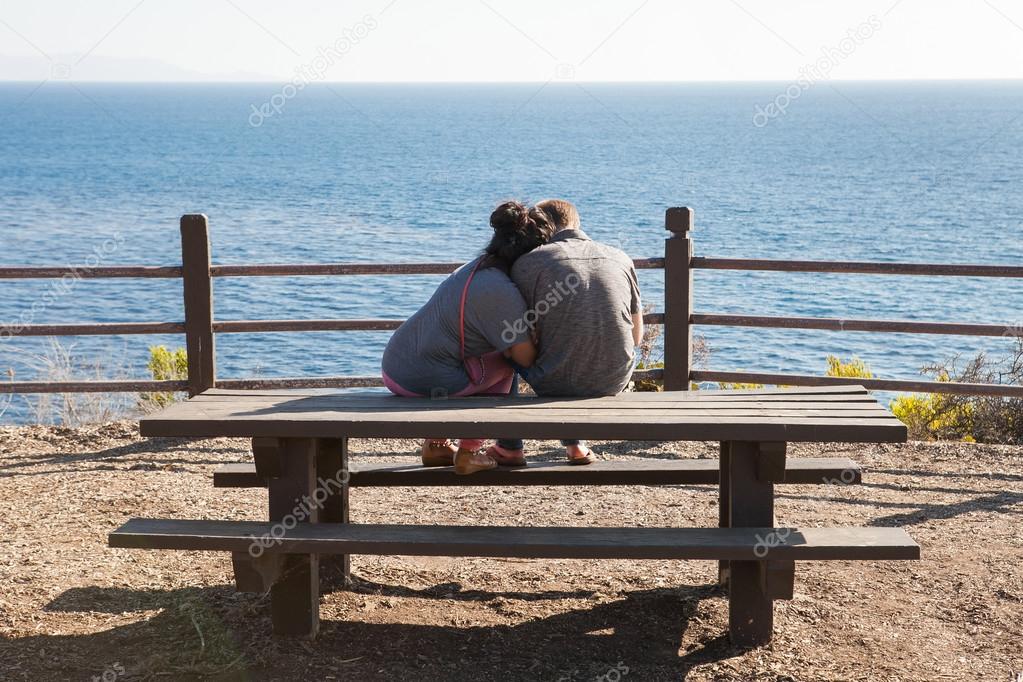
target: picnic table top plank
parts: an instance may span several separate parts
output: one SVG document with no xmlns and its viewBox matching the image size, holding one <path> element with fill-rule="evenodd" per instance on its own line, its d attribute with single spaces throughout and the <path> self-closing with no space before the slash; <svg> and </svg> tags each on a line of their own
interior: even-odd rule
<svg viewBox="0 0 1023 682">
<path fill-rule="evenodd" d="M 447 423 L 459 426 L 466 423 L 544 423 L 588 425 L 641 423 L 650 425 L 710 423 L 806 424 L 811 423 L 824 425 L 883 424 L 890 420 L 891 416 L 879 415 L 835 414 L 824 411 L 791 411 L 787 414 L 777 414 L 757 411 L 738 411 L 728 414 L 715 414 L 704 412 L 659 412 L 595 413 L 583 411 L 574 412 L 490 411 L 485 416 L 477 410 L 398 411 L 390 412 L 333 410 L 317 407 L 310 409 L 294 408 L 251 411 L 233 409 L 189 411 L 193 415 L 199 415 L 212 420 L 236 419 L 302 421 L 336 420 L 355 425 L 403 423 Z"/>
<path fill-rule="evenodd" d="M 560 407 L 536 408 L 521 404 L 513 406 L 494 407 L 474 405 L 470 402 L 432 402 L 406 399 L 388 406 L 351 404 L 343 400 L 327 401 L 298 401 L 286 402 L 272 401 L 194 402 L 195 410 L 209 415 L 262 414 L 269 412 L 276 414 L 292 414 L 326 412 L 348 416 L 354 419 L 416 419 L 432 415 L 442 415 L 446 418 L 460 420 L 471 416 L 477 419 L 484 410 L 491 419 L 577 418 L 588 417 L 595 421 L 626 417 L 653 421 L 659 418 L 700 418 L 707 419 L 751 416 L 760 418 L 781 417 L 808 418 L 818 417 L 862 419 L 879 418 L 891 418 L 890 414 L 878 405 L 868 409 L 849 409 L 810 404 L 804 407 L 744 406 L 713 408 L 673 408 L 666 403 L 645 408 L 629 405 L 613 408 Z"/>
<path fill-rule="evenodd" d="M 523 398 L 456 398 L 441 400 L 403 398 L 377 393 L 324 393 L 305 391 L 210 391 L 142 419 L 141 429 L 145 436 L 338 438 L 342 437 L 437 437 L 449 434 L 460 438 L 516 437 L 540 439 L 580 437 L 615 440 L 719 440 L 853 442 L 905 442 L 907 429 L 860 387 L 827 387 L 828 392 L 799 389 L 744 392 L 740 402 L 721 401 L 722 392 L 629 393 L 611 397 L 571 399 Z M 848 398 L 850 402 L 815 399 L 821 396 Z M 785 403 L 759 400 L 766 396 L 785 399 Z"/>
<path fill-rule="evenodd" d="M 430 400 L 434 403 L 471 401 L 475 404 L 505 407 L 528 403 L 534 409 L 541 409 L 583 405 L 589 408 L 615 408 L 624 404 L 641 406 L 665 404 L 682 407 L 785 404 L 795 405 L 816 404 L 858 406 L 877 404 L 876 398 L 868 394 L 812 395 L 804 394 L 748 395 L 744 396 L 708 395 L 696 398 L 694 393 L 682 392 L 652 392 L 648 393 L 625 393 L 613 396 L 580 398 L 544 398 L 533 396 L 487 396 L 457 397 L 437 396 Z M 343 397 L 349 403 L 363 405 L 400 405 L 409 400 L 423 400 L 423 398 L 408 399 L 381 392 L 330 392 L 321 389 L 305 390 L 293 390 L 268 393 L 257 391 L 224 393 L 208 391 L 201 394 L 207 402 L 260 401 L 300 397 L 310 400 L 330 401 Z"/>
<path fill-rule="evenodd" d="M 744 399 L 752 397 L 780 397 L 787 399 L 797 396 L 869 396 L 869 391 L 864 387 L 857 385 L 839 386 L 741 389 L 722 389 L 669 392 L 643 392 L 623 394 L 601 398 L 583 398 L 587 400 L 614 399 L 626 395 L 632 396 L 636 399 L 657 399 L 661 396 L 670 395 L 687 400 L 698 400 L 724 398 Z M 254 395 L 293 395 L 297 392 L 305 394 L 341 394 L 338 389 L 234 389 L 212 388 L 204 392 L 204 396 L 225 395 L 249 396 Z M 389 396 L 389 394 L 378 392 L 371 393 L 362 391 L 344 394 L 352 396 L 372 397 Z M 564 400 L 561 398 L 549 398 L 545 400 Z M 505 400 L 500 396 L 497 400 Z"/>
<path fill-rule="evenodd" d="M 801 401 L 790 402 L 774 401 L 755 402 L 739 401 L 698 402 L 664 400 L 658 401 L 583 399 L 553 402 L 529 399 L 454 398 L 429 400 L 386 397 L 376 400 L 369 400 L 341 395 L 331 396 L 310 396 L 301 398 L 301 407 L 304 411 L 317 406 L 334 411 L 341 410 L 355 412 L 400 412 L 450 410 L 465 408 L 476 410 L 483 408 L 503 412 L 527 409 L 532 412 L 549 413 L 641 410 L 647 412 L 669 411 L 674 414 L 683 411 L 687 413 L 750 410 L 826 410 L 830 412 L 889 413 L 875 401 L 835 402 Z M 293 404 L 283 400 L 285 396 L 232 397 L 228 398 L 220 396 L 208 399 L 204 398 L 201 403 L 209 409 L 244 405 L 253 408 L 268 406 L 285 409 Z"/>
</svg>

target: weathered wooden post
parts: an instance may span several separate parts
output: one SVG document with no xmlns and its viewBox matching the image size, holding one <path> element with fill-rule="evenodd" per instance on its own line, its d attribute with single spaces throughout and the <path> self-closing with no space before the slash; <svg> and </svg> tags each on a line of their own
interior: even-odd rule
<svg viewBox="0 0 1023 682">
<path fill-rule="evenodd" d="M 693 304 L 693 278 L 691 264 L 693 253 L 693 242 L 689 235 L 694 223 L 694 210 L 685 206 L 667 209 L 665 227 L 672 235 L 665 242 L 665 308 L 664 331 L 664 390 L 669 391 L 689 390 L 692 365 L 693 334 L 690 322 Z"/>
<path fill-rule="evenodd" d="M 182 216 L 180 224 L 182 251 L 184 301 L 189 394 L 194 396 L 214 386 L 216 381 L 215 362 L 215 343 L 213 329 L 213 298 L 211 268 L 211 258 L 207 216 L 200 214 Z"/>
<path fill-rule="evenodd" d="M 346 524 L 350 522 L 349 511 L 349 442 L 346 437 L 336 439 L 318 439 L 317 444 L 317 469 L 319 485 L 324 485 L 323 481 L 334 482 L 324 491 L 329 493 L 319 511 L 319 522 Z M 328 569 L 328 576 L 332 578 L 333 587 L 343 588 L 351 585 L 350 555 L 326 555 L 321 558 L 321 567 Z"/>
</svg>

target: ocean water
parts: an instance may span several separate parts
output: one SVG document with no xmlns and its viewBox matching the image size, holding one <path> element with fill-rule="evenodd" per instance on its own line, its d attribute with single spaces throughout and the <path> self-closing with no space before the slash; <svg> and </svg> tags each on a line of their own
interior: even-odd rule
<svg viewBox="0 0 1023 682">
<path fill-rule="evenodd" d="M 216 263 L 454 261 L 471 258 L 485 244 L 489 211 L 504 198 L 566 197 L 578 203 L 586 231 L 641 258 L 663 254 L 663 209 L 684 204 L 697 210 L 696 253 L 703 256 L 1023 264 L 1023 82 L 821 83 L 790 102 L 782 116 L 754 119 L 755 111 L 778 98 L 788 84 L 313 85 L 289 98 L 276 85 L 0 84 L 0 265 L 179 264 L 178 218 L 197 211 L 209 215 Z M 954 321 L 1017 325 L 1023 317 L 1023 283 L 1019 280 L 698 271 L 695 309 L 705 312 Z M 922 365 L 958 354 L 1008 352 L 1010 339 L 706 327 L 701 330 L 712 347 L 711 368 L 821 373 L 828 353 L 865 359 L 880 377 L 914 378 Z M 438 277 L 231 278 L 215 282 L 218 319 L 401 317 L 428 299 Z M 52 280 L 0 281 L 0 324 L 181 320 L 181 284 L 172 280 L 83 280 L 57 291 Z M 224 334 L 217 339 L 220 377 L 375 374 L 387 333 Z M 184 345 L 181 337 L 64 338 L 85 376 L 144 377 L 148 345 Z M 26 381 L 39 375 L 47 339 L 0 339 L 0 371 Z M 663 280 L 659 270 L 640 273 L 646 299 L 661 309 Z M 29 418 L 26 400 L 17 397 L 0 420 L 11 422 Z"/>
</svg>

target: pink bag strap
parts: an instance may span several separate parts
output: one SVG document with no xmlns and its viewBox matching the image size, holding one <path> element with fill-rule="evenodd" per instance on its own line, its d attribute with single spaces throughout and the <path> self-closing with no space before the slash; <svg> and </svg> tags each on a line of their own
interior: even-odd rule
<svg viewBox="0 0 1023 682">
<path fill-rule="evenodd" d="M 460 303 L 460 346 L 461 358 L 463 365 L 466 359 L 465 338 L 465 308 L 469 287 L 479 267 L 483 261 L 483 257 L 480 257 L 474 265 L 464 286 Z"/>
</svg>

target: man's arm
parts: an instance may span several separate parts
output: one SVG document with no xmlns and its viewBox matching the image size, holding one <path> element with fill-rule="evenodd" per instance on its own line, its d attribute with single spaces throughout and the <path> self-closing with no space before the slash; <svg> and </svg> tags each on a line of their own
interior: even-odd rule
<svg viewBox="0 0 1023 682">
<path fill-rule="evenodd" d="M 630 310 L 633 326 L 632 333 L 635 346 L 641 346 L 644 335 L 643 306 L 640 292 L 637 273 L 630 259 L 627 271 L 631 294 Z"/>
</svg>

